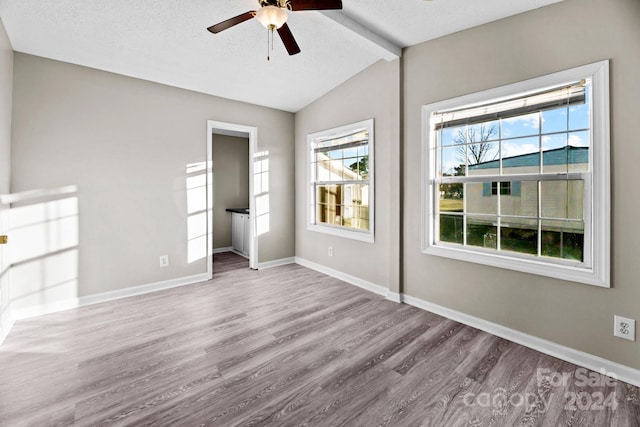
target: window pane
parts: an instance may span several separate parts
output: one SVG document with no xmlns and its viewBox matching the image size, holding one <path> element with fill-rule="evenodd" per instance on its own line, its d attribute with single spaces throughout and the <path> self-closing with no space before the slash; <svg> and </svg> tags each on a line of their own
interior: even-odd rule
<svg viewBox="0 0 640 427">
<path fill-rule="evenodd" d="M 439 176 L 459 176 L 464 175 L 465 167 L 465 162 L 464 158 L 465 154 L 465 146 L 458 146 L 456 147 L 448 147 L 441 149 L 441 162 L 439 166 Z"/>
<path fill-rule="evenodd" d="M 455 215 L 440 215 L 440 220 L 439 224 L 440 230 L 440 241 L 461 244 L 463 244 L 463 217 Z"/>
<path fill-rule="evenodd" d="M 501 182 L 501 192 L 500 203 L 502 215 L 519 216 L 524 216 L 537 217 L 538 213 L 538 181 L 516 181 L 512 182 Z M 502 191 L 502 186 L 505 186 L 509 184 L 508 191 Z"/>
<path fill-rule="evenodd" d="M 467 150 L 469 169 L 469 175 L 495 175 L 499 174 L 499 162 L 498 158 L 499 154 L 499 142 L 483 142 L 481 143 L 470 144 L 467 146 Z"/>
<path fill-rule="evenodd" d="M 343 184 L 342 203 L 342 225 L 346 227 L 362 230 L 369 230 L 369 184 Z"/>
<path fill-rule="evenodd" d="M 567 135 L 565 132 L 564 134 L 560 134 L 548 136 L 543 136 L 542 140 L 543 160 L 543 173 L 567 173 L 567 155 L 568 151 L 567 146 Z"/>
<path fill-rule="evenodd" d="M 584 197 L 584 182 L 581 180 L 554 180 L 541 182 L 542 217 L 546 218 L 571 219 L 583 219 Z"/>
<path fill-rule="evenodd" d="M 349 205 L 343 205 L 343 226 L 360 230 L 369 230 L 369 206 Z"/>
<path fill-rule="evenodd" d="M 467 216 L 467 245 L 495 249 L 497 248 L 497 217 L 479 217 Z"/>
<path fill-rule="evenodd" d="M 568 111 L 567 107 L 558 108 L 550 110 L 546 110 L 542 112 L 542 133 L 562 132 L 567 130 Z"/>
<path fill-rule="evenodd" d="M 585 86 L 586 103 L 578 105 L 573 105 L 569 107 L 569 130 L 584 129 L 589 129 L 590 127 L 589 109 L 591 94 L 591 89 L 590 85 Z"/>
<path fill-rule="evenodd" d="M 318 206 L 317 222 L 337 225 L 341 225 L 342 186 L 338 185 L 319 185 L 317 188 L 316 202 Z"/>
<path fill-rule="evenodd" d="M 466 140 L 466 126 L 461 127 L 447 128 L 442 129 L 441 134 L 441 140 L 442 146 L 449 146 L 459 144 L 463 144 Z"/>
<path fill-rule="evenodd" d="M 589 152 L 590 134 L 587 130 L 583 132 L 573 132 L 569 133 L 568 138 L 569 151 L 568 156 L 568 168 L 569 172 L 585 172 L 589 171 Z"/>
<path fill-rule="evenodd" d="M 497 193 L 493 194 L 492 182 L 480 182 L 476 183 L 466 183 L 467 211 L 468 213 L 485 214 L 497 214 L 498 200 Z"/>
<path fill-rule="evenodd" d="M 316 219 L 317 223 L 327 223 L 328 221 L 328 208 L 327 204 L 323 203 L 318 203 L 316 206 Z"/>
<path fill-rule="evenodd" d="M 344 158 L 351 157 L 357 157 L 358 153 L 357 155 L 358 150 L 357 147 L 350 147 L 352 148 L 347 148 L 343 150 L 343 156 Z"/>
<path fill-rule="evenodd" d="M 359 179 L 358 170 L 358 161 L 357 156 L 353 158 L 347 158 L 343 159 L 343 180 L 355 180 Z"/>
<path fill-rule="evenodd" d="M 526 138 L 519 138 L 502 142 L 502 171 L 503 175 L 518 174 L 539 173 L 540 167 L 539 151 L 540 147 L 539 137 L 530 137 Z"/>
<path fill-rule="evenodd" d="M 539 134 L 539 113 L 533 113 L 531 114 L 523 115 L 501 120 L 502 132 L 502 139 L 535 135 Z"/>
<path fill-rule="evenodd" d="M 453 184 L 440 184 L 439 189 L 440 193 L 439 204 L 439 208 L 440 212 L 463 212 L 464 200 L 463 184 L 459 183 Z"/>
<path fill-rule="evenodd" d="M 361 180 L 365 180 L 368 178 L 369 170 L 368 155 L 356 158 L 356 163 L 349 166 L 357 174 L 355 179 Z"/>
<path fill-rule="evenodd" d="M 317 169 L 316 170 L 316 180 L 319 181 L 329 181 L 331 177 L 330 170 L 330 162 L 328 161 L 318 161 L 316 164 Z"/>
<path fill-rule="evenodd" d="M 532 219 L 512 217 L 503 217 L 501 220 L 500 239 L 501 237 L 501 250 L 511 251 L 537 255 L 538 237 L 538 223 L 537 219 Z"/>
<path fill-rule="evenodd" d="M 581 221 L 564 221 L 542 220 L 541 254 L 544 256 L 574 260 L 582 262 L 584 259 L 584 223 Z"/>
<path fill-rule="evenodd" d="M 559 133 L 561 134 L 547 135 L 542 136 L 542 151 L 545 152 L 551 150 L 560 148 L 564 148 L 567 144 L 567 133 Z"/>
<path fill-rule="evenodd" d="M 468 127 L 468 139 L 463 142 L 484 142 L 491 141 L 499 139 L 499 123 L 500 122 L 496 121 L 475 124 Z"/>
<path fill-rule="evenodd" d="M 334 150 L 326 151 L 325 154 L 326 156 L 332 159 L 341 159 L 339 158 L 343 157 L 343 150 L 341 149 L 332 149 Z"/>
</svg>

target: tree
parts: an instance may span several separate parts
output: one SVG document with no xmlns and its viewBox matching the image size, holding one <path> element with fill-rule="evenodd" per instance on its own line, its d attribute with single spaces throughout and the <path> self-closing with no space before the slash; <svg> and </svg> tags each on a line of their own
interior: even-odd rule
<svg viewBox="0 0 640 427">
<path fill-rule="evenodd" d="M 453 140 L 458 146 L 458 153 L 462 160 L 461 161 L 464 165 L 466 153 L 468 149 L 468 155 L 469 165 L 478 164 L 487 161 L 495 160 L 498 154 L 490 155 L 495 143 L 489 142 L 497 133 L 497 126 L 494 124 L 487 125 L 485 122 L 477 126 L 469 126 L 468 130 L 465 128 L 459 128 Z M 472 142 L 473 144 L 465 145 Z"/>
<path fill-rule="evenodd" d="M 367 179 L 368 177 L 368 173 L 369 169 L 368 164 L 368 155 L 364 155 L 366 156 L 361 157 L 358 162 L 355 162 L 349 166 L 350 169 L 355 172 L 359 174 L 363 179 Z"/>
</svg>

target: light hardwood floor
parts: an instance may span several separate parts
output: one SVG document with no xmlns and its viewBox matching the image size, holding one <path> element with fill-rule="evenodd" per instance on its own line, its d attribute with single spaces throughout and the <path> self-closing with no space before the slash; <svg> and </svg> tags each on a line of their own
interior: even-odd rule
<svg viewBox="0 0 640 427">
<path fill-rule="evenodd" d="M 640 426 L 640 396 L 639 389 L 619 381 L 609 385 L 582 384 L 589 373 L 594 381 L 604 381 L 603 377 L 497 337 L 407 305 L 398 304 L 298 265 L 291 265 L 256 271 L 249 270 L 247 261 L 231 253 L 216 254 L 212 281 L 57 313 L 17 322 L 0 350 L 0 426 L 86 426 L 109 425 L 146 426 L 228 426 L 241 425 L 308 426 Z"/>
</svg>

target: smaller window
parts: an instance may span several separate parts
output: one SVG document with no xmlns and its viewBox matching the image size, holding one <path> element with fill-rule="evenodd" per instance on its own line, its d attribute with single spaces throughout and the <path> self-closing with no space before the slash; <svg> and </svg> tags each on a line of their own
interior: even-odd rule
<svg viewBox="0 0 640 427">
<path fill-rule="evenodd" d="M 495 181 L 491 183 L 491 195 L 497 195 L 498 193 L 498 188 L 500 188 L 500 195 L 511 195 L 511 182 L 505 182 L 499 183 Z"/>
<path fill-rule="evenodd" d="M 309 163 L 309 229 L 315 231 L 373 242 L 373 220 L 373 119 L 368 120 L 308 135 Z"/>
</svg>

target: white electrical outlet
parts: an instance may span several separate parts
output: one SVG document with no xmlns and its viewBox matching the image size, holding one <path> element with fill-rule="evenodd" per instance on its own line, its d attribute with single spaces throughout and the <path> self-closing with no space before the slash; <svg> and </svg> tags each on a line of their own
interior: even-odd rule
<svg viewBox="0 0 640 427">
<path fill-rule="evenodd" d="M 333 248 L 332 246 L 328 246 L 328 256 L 332 257 L 334 253 Z"/>
<path fill-rule="evenodd" d="M 614 315 L 614 336 L 629 340 L 631 341 L 635 341 L 635 319 L 626 318 L 621 316 Z"/>
<path fill-rule="evenodd" d="M 167 255 L 161 255 L 159 258 L 159 263 L 160 267 L 165 267 L 169 266 L 169 256 Z"/>
</svg>

